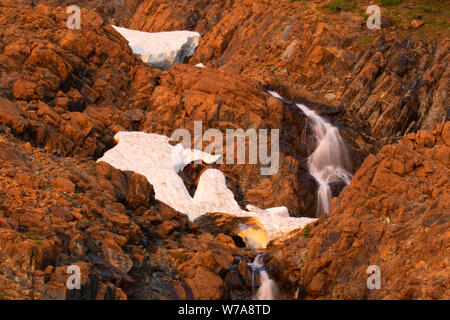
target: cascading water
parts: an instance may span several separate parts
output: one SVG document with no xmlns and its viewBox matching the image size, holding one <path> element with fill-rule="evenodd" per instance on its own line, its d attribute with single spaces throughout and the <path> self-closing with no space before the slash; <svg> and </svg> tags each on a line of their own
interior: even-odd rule
<svg viewBox="0 0 450 320">
<path fill-rule="evenodd" d="M 343 181 L 347 186 L 350 182 L 352 175 L 343 167 L 349 160 L 347 149 L 338 129 L 334 127 L 324 119 L 302 104 L 296 104 L 312 122 L 312 128 L 317 141 L 317 146 L 308 159 L 308 168 L 311 174 L 319 182 L 317 214 L 319 215 L 324 212 L 329 213 L 331 194 L 330 184 Z"/>
<path fill-rule="evenodd" d="M 315 178 L 319 185 L 318 192 L 317 216 L 323 213 L 328 213 L 330 208 L 330 201 L 332 196 L 330 184 L 335 183 L 343 182 L 348 185 L 353 175 L 345 169 L 346 164 L 350 162 L 347 149 L 338 129 L 321 117 L 314 111 L 301 104 L 296 104 L 312 122 L 312 128 L 318 145 L 308 159 L 308 168 L 311 175 Z M 279 99 L 285 101 L 277 92 L 269 91 L 270 94 Z"/>
<path fill-rule="evenodd" d="M 255 300 L 275 300 L 278 295 L 278 288 L 276 282 L 270 278 L 268 274 L 265 270 L 263 264 L 263 255 L 257 255 L 252 263 L 247 264 L 253 269 L 253 276 L 254 278 L 255 272 L 259 272 L 260 278 L 260 286 L 254 297 Z"/>
</svg>

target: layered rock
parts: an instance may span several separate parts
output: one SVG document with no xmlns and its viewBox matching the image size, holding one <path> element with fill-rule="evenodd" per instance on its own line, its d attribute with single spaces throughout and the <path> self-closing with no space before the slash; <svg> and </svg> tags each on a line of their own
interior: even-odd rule
<svg viewBox="0 0 450 320">
<path fill-rule="evenodd" d="M 368 5 L 362 2 L 354 12 L 344 11 L 334 15 L 321 7 L 327 1 L 284 1 L 270 2 L 259 0 L 233 2 L 229 1 L 213 1 L 204 6 L 204 0 L 183 1 L 174 6 L 167 0 L 146 0 L 139 6 L 130 24 L 133 28 L 150 32 L 174 30 L 181 27 L 201 32 L 203 39 L 191 63 L 202 63 L 208 67 L 232 70 L 256 80 L 267 87 L 275 89 L 291 100 L 303 99 L 334 106 L 344 106 L 345 112 L 341 115 L 350 124 L 364 127 L 366 135 L 377 139 L 377 148 L 409 132 L 421 129 L 433 129 L 436 123 L 441 123 L 448 118 L 449 64 L 449 39 L 447 34 L 443 34 L 440 41 L 428 41 L 410 38 L 402 41 L 396 26 L 382 13 L 383 21 L 381 30 L 367 30 L 365 18 L 355 11 L 365 11 Z M 359 138 L 357 144 L 366 151 L 365 142 Z"/>
<path fill-rule="evenodd" d="M 291 289 L 294 296 L 304 298 L 360 299 L 448 299 L 450 292 L 449 278 L 450 268 L 448 252 L 449 248 L 450 200 L 449 196 L 450 150 L 450 121 L 432 131 L 421 131 L 409 134 L 396 144 L 386 146 L 376 155 L 370 155 L 355 175 L 350 185 L 332 203 L 332 208 L 328 217 L 322 216 L 318 222 L 292 239 L 273 247 L 269 254 L 268 263 L 277 279 Z M 379 266 L 381 273 L 381 286 L 379 290 L 369 290 L 366 284 L 369 276 L 366 272 L 369 265 Z"/>
<path fill-rule="evenodd" d="M 87 299 L 162 298 L 228 298 L 230 285 L 235 298 L 249 298 L 252 283 L 246 263 L 252 261 L 236 249 L 232 238 L 223 234 L 210 235 L 198 234 L 195 227 L 183 216 L 152 198 L 153 190 L 144 177 L 100 165 L 94 166 L 94 160 L 114 145 L 113 135 L 120 131 L 140 130 L 168 135 L 176 128 L 192 129 L 193 120 L 203 120 L 207 127 L 231 128 L 282 128 L 280 172 L 272 179 L 259 176 L 259 166 L 222 166 L 241 206 L 251 203 L 264 208 L 285 205 L 295 214 L 313 214 L 315 187 L 302 162 L 307 152 L 306 144 L 294 144 L 298 132 L 304 127 L 304 114 L 292 111 L 265 92 L 259 84 L 233 73 L 179 65 L 164 73 L 154 69 L 135 58 L 126 41 L 95 12 L 82 9 L 83 29 L 69 31 L 66 26 L 67 14 L 64 9 L 40 5 L 33 9 L 5 2 L 0 11 L 4 23 L 0 27 L 3 38 L 0 48 L 0 115 L 2 138 L 2 203 L 6 204 L 1 210 L 2 298 L 83 298 Z M 66 289 L 67 266 L 77 264 L 82 271 L 83 290 L 75 292 Z M 226 252 L 231 264 L 216 268 L 209 257 L 202 258 L 208 250 Z M 218 284 L 212 288 L 204 283 L 211 279 Z M 301 185 L 302 180 L 310 184 L 308 189 Z M 280 194 L 278 199 L 273 198 L 273 192 Z M 188 263 L 192 259 L 198 259 L 198 263 Z"/>
<path fill-rule="evenodd" d="M 174 5 L 166 0 L 82 1 L 82 30 L 67 30 L 65 6 L 73 3 L 63 0 L 38 1 L 49 5 L 37 5 L 31 0 L 0 0 L 0 158 L 2 162 L 0 186 L 0 298 L 75 298 L 96 299 L 155 298 L 248 298 L 251 293 L 251 276 L 245 251 L 238 250 L 240 222 L 256 226 L 253 220 L 240 221 L 222 234 L 216 228 L 229 218 L 220 212 L 210 212 L 208 221 L 197 221 L 203 233 L 183 215 L 154 199 L 154 190 L 145 177 L 93 162 L 114 146 L 114 135 L 120 131 L 141 131 L 169 136 L 178 127 L 194 132 L 194 121 L 202 121 L 204 128 L 280 129 L 280 169 L 274 176 L 260 176 L 260 166 L 188 164 L 180 174 L 193 196 L 203 172 L 212 168 L 221 170 L 241 209 L 250 203 L 262 208 L 286 206 L 292 215 L 312 216 L 316 210 L 316 185 L 305 165 L 314 143 L 306 117 L 294 106 L 271 97 L 264 89 L 277 89 L 291 101 L 310 102 L 313 109 L 337 125 L 350 146 L 354 169 L 358 168 L 366 151 L 373 151 L 407 133 L 404 140 L 368 157 L 348 188 L 333 202 L 331 214 L 292 238 L 276 243 L 269 252 L 267 261 L 274 277 L 296 298 L 448 298 L 448 193 L 449 125 L 439 126 L 448 116 L 448 38 L 445 34 L 439 42 L 399 39 L 392 27 L 369 32 L 361 15 L 344 11 L 333 16 L 316 7 L 316 1 L 273 2 L 259 1 L 181 1 Z M 178 65 L 167 71 L 156 70 L 136 59 L 127 41 L 106 22 L 151 32 L 185 29 L 199 31 L 204 38 L 190 65 Z M 77 264 L 82 271 L 83 290 L 76 292 L 65 289 L 67 266 Z M 382 287 L 377 291 L 366 290 L 366 268 L 370 263 L 381 267 Z M 410 134 L 418 129 L 433 129 Z M 201 62 L 206 68 L 193 67 Z"/>
<path fill-rule="evenodd" d="M 137 9 L 131 19 L 129 26 L 131 28 L 149 32 L 158 32 L 172 30 L 194 30 L 202 34 L 204 34 L 213 28 L 230 9 L 235 2 L 231 0 L 208 1 L 198 0 L 194 1 L 184 0 L 175 3 L 162 0 L 156 0 L 154 1 L 142 1 L 141 5 L 137 7 Z"/>
<path fill-rule="evenodd" d="M 3 96 L 14 103 L 2 104 L 5 116 L 4 122 L 20 137 L 27 139 L 34 145 L 60 155 L 100 156 L 114 145 L 113 135 L 119 131 L 131 131 L 136 130 L 168 135 L 177 128 L 185 128 L 192 132 L 194 121 L 202 121 L 205 128 L 216 128 L 224 132 L 229 128 L 256 129 L 280 129 L 280 167 L 278 173 L 269 178 L 259 175 L 260 165 L 220 165 L 241 207 L 251 203 L 262 208 L 286 206 L 293 216 L 313 216 L 315 211 L 315 181 L 307 172 L 306 161 L 310 141 L 305 133 L 305 116 L 295 108 L 285 106 L 265 92 L 259 84 L 232 72 L 207 69 L 184 65 L 177 65 L 167 72 L 162 72 L 137 61 L 124 39 L 98 15 L 91 11 L 82 10 L 84 24 L 82 30 L 70 30 L 66 28 L 67 12 L 41 5 L 34 10 L 18 6 L 5 6 L 1 8 L 6 20 L 2 30 L 6 37 L 16 41 L 5 46 L 0 57 L 2 61 L 0 80 Z M 18 17 L 17 24 L 13 24 L 13 11 Z M 35 32 L 36 25 L 42 25 L 42 32 Z M 278 198 L 273 198 L 272 193 L 278 194 Z"/>
<path fill-rule="evenodd" d="M 7 45 L 2 44 L 0 83 L 3 96 L 11 100 L 20 111 L 16 119 L 5 119 L 6 124 L 23 118 L 21 126 L 12 125 L 15 135 L 28 139 L 32 144 L 42 146 L 47 150 L 62 155 L 75 154 L 84 156 L 99 155 L 107 148 L 113 145 L 113 133 L 123 128 L 132 129 L 137 115 L 130 111 L 126 112 L 127 92 L 122 89 L 130 87 L 132 79 L 142 77 L 139 85 L 134 81 L 136 87 L 148 85 L 156 75 L 150 68 L 138 64 L 126 42 L 111 26 L 104 24 L 102 18 L 91 11 L 82 10 L 85 26 L 80 30 L 69 30 L 66 25 L 67 13 L 62 9 L 54 9 L 40 5 L 34 10 L 24 7 L 15 7 L 5 6 L 1 8 L 5 22 L 2 26 L 2 33 L 6 39 L 10 39 Z"/>
<path fill-rule="evenodd" d="M 154 192 L 145 177 L 129 171 L 120 171 L 103 162 L 97 164 L 92 160 L 81 160 L 69 157 L 61 158 L 50 154 L 39 148 L 34 148 L 4 132 L 0 137 L 0 197 L 2 205 L 0 209 L 0 295 L 3 299 L 147 299 L 163 298 L 168 299 L 193 298 L 197 299 L 244 298 L 250 296 L 252 288 L 250 273 L 245 264 L 252 260 L 237 249 L 232 238 L 218 232 L 215 236 L 203 234 L 185 216 L 154 199 Z M 66 284 L 68 277 L 67 268 L 74 265 L 80 267 L 82 290 L 68 290 Z M 234 289 L 233 297 L 229 295 L 231 285 Z M 233 268 L 239 268 L 238 274 Z M 217 286 L 211 284 L 216 280 Z"/>
<path fill-rule="evenodd" d="M 76 298 L 90 299 L 161 298 L 229 298 L 229 286 L 234 286 L 233 297 L 249 297 L 251 288 L 250 271 L 246 272 L 246 263 L 252 261 L 237 250 L 232 239 L 221 233 L 215 237 L 200 233 L 186 217 L 155 200 L 153 189 L 144 177 L 95 163 L 95 158 L 114 145 L 113 135 L 118 131 L 136 129 L 145 119 L 144 111 L 136 106 L 152 91 L 161 73 L 138 61 L 124 39 L 92 11 L 83 10 L 83 29 L 75 31 L 66 29 L 66 10 L 39 5 L 35 10 L 5 2 L 0 6 L 2 39 L 0 47 L 0 80 L 1 162 L 0 197 L 3 204 L 0 210 L 0 297 L 5 298 L 51 299 Z M 69 291 L 66 286 L 68 265 L 79 265 L 82 275 L 82 291 Z M 217 267 L 213 260 L 200 258 L 208 251 L 226 253 L 227 264 Z M 207 287 L 204 282 L 211 278 L 221 285 Z M 239 274 L 232 270 L 233 265 L 240 268 Z M 195 263 L 181 264 L 196 258 Z"/>
<path fill-rule="evenodd" d="M 198 33 L 189 31 L 176 31 L 168 32 L 150 33 L 113 26 L 115 30 L 119 32 L 128 42 L 134 53 L 136 55 L 143 61 L 149 63 L 154 67 L 162 69 L 169 69 L 172 65 L 184 62 L 185 59 L 193 55 L 200 40 L 200 36 Z"/>
</svg>

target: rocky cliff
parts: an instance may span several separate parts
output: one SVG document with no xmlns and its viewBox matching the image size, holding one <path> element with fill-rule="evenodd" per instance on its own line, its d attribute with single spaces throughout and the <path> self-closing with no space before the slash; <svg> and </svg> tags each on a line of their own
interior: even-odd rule
<svg viewBox="0 0 450 320">
<path fill-rule="evenodd" d="M 244 298 L 251 294 L 250 271 L 245 264 L 250 261 L 245 252 L 238 251 L 231 237 L 221 234 L 214 237 L 200 232 L 187 218 L 154 199 L 153 190 L 144 177 L 128 172 L 122 172 L 103 163 L 95 164 L 95 160 L 114 144 L 113 134 L 121 130 L 137 130 L 154 116 L 143 103 L 148 103 L 162 75 L 136 59 L 123 38 L 93 11 L 83 11 L 85 27 L 80 33 L 66 29 L 66 10 L 41 5 L 35 8 L 4 4 L 0 8 L 2 28 L 0 80 L 1 162 L 0 292 L 0 298 L 60 299 L 65 298 L 107 299 L 176 298 L 217 299 L 230 297 L 229 287 L 233 288 L 232 298 Z M 83 288 L 75 294 L 66 288 L 66 267 L 73 264 L 81 267 Z M 147 127 L 163 133 L 169 130 L 161 118 L 158 128 Z M 173 101 L 181 98 L 174 94 Z M 163 77 L 172 78 L 167 72 Z"/>
<path fill-rule="evenodd" d="M 421 131 L 409 134 L 396 144 L 384 146 L 378 154 L 367 157 L 351 182 L 332 203 L 332 209 L 328 216 L 323 215 L 317 223 L 284 243 L 274 245 L 268 254 L 268 262 L 273 272 L 293 294 L 295 298 L 358 299 L 449 299 L 450 287 L 448 275 L 450 271 L 449 250 L 450 203 L 449 192 L 450 136 L 450 121 L 432 131 Z M 371 264 L 380 267 L 381 285 L 380 290 L 370 290 L 366 287 L 367 269 Z"/>
<path fill-rule="evenodd" d="M 337 1 L 185 1 L 149 0 L 113 1 L 82 1 L 82 29 L 67 30 L 65 7 L 70 1 L 0 0 L 0 251 L 0 298 L 43 299 L 65 298 L 104 299 L 248 299 L 253 293 L 251 271 L 247 264 L 254 256 L 231 231 L 222 233 L 194 223 L 154 198 L 153 188 L 142 175 L 118 170 L 96 160 L 115 145 L 113 137 L 119 131 L 141 131 L 169 135 L 179 127 L 193 132 L 194 121 L 202 121 L 204 128 L 280 129 L 280 169 L 274 176 L 261 176 L 257 165 L 214 165 L 227 177 L 227 184 L 242 207 L 250 203 L 265 208 L 285 205 L 293 216 L 315 215 L 317 183 L 307 170 L 307 158 L 315 144 L 307 117 L 294 104 L 284 103 L 268 94 L 266 89 L 277 90 L 290 101 L 306 103 L 339 128 L 350 149 L 354 179 L 342 192 L 336 189 L 329 216 L 324 215 L 313 225 L 271 245 L 264 260 L 288 298 L 325 298 L 351 299 L 449 298 L 448 226 L 450 213 L 448 192 L 450 133 L 448 97 L 449 87 L 449 44 L 447 14 L 440 3 L 431 11 L 427 0 L 410 7 L 382 7 L 382 30 L 368 31 L 364 11 L 370 1 L 361 1 L 343 9 L 330 6 Z M 203 37 L 193 58 L 164 72 L 136 59 L 124 38 L 109 24 L 152 32 L 185 29 L 199 32 Z M 189 191 L 194 194 L 201 173 L 211 165 L 191 164 L 180 173 Z M 83 291 L 68 291 L 65 285 L 67 265 L 77 264 L 83 272 Z M 367 265 L 378 265 L 381 271 L 382 289 L 374 291 L 366 289 Z M 426 26 L 415 28 L 406 19 L 421 14 Z M 207 68 L 193 66 L 202 62 Z"/>
<path fill-rule="evenodd" d="M 200 62 L 212 68 L 230 69 L 257 80 L 265 86 L 278 89 L 286 96 L 294 100 L 301 98 L 314 102 L 344 108 L 343 117 L 351 124 L 363 127 L 366 134 L 376 139 L 377 146 L 392 142 L 395 138 L 419 129 L 434 129 L 434 125 L 448 119 L 449 66 L 448 14 L 435 14 L 441 10 L 445 11 L 442 3 L 426 1 L 413 3 L 411 8 L 405 7 L 399 12 L 389 7 L 382 7 L 382 29 L 371 31 L 367 28 L 365 10 L 372 3 L 368 1 L 331 1 L 331 3 L 349 3 L 350 10 L 341 10 L 338 5 L 335 14 L 326 8 L 330 1 L 201 1 L 181 1 L 175 6 L 164 0 L 147 0 L 137 9 L 129 27 L 147 31 L 175 30 L 181 27 L 199 31 L 204 37 L 192 62 Z M 394 13 L 407 17 L 420 13 L 433 16 L 422 34 L 403 21 L 394 21 Z"/>
</svg>

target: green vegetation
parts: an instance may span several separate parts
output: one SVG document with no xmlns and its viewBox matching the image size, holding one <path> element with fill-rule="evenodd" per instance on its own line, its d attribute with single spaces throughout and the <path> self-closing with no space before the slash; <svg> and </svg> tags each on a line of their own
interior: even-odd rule
<svg viewBox="0 0 450 320">
<path fill-rule="evenodd" d="M 368 47 L 371 43 L 373 41 L 373 37 L 366 35 L 362 34 L 358 37 L 357 42 L 359 48 L 364 49 Z"/>
<path fill-rule="evenodd" d="M 310 233 L 312 229 L 312 226 L 310 225 L 306 225 L 304 229 L 303 230 L 303 238 L 310 238 Z"/>
<path fill-rule="evenodd" d="M 22 233 L 28 238 L 32 240 L 34 240 L 34 244 L 39 245 L 41 245 L 43 240 L 46 238 L 32 231 L 26 231 Z"/>
<path fill-rule="evenodd" d="M 178 260 L 185 261 L 189 260 L 189 255 L 184 253 L 170 253 L 170 256 L 174 259 Z"/>
<path fill-rule="evenodd" d="M 393 28 L 398 35 L 400 41 L 410 38 L 415 39 L 426 39 L 428 40 L 439 39 L 447 33 L 450 27 L 450 10 L 447 9 L 448 1 L 436 0 L 407 1 L 403 0 L 379 0 L 374 2 L 382 7 L 382 17 L 389 19 L 391 21 Z M 366 11 L 368 3 L 361 4 L 355 0 L 330 0 L 323 4 L 316 5 L 316 9 L 325 9 L 329 12 L 333 13 L 337 13 L 341 11 L 353 11 L 357 13 L 366 20 L 369 17 Z M 369 43 L 369 39 L 365 36 L 358 37 L 358 47 L 365 48 Z M 411 27 L 411 22 L 416 19 L 423 19 L 424 25 L 417 28 Z M 330 15 L 323 15 L 322 19 L 327 22 Z M 291 3 L 306 0 L 289 0 Z"/>
<path fill-rule="evenodd" d="M 32 231 L 26 231 L 22 233 L 27 237 L 31 239 L 40 239 L 40 236 Z"/>
<path fill-rule="evenodd" d="M 356 6 L 356 2 L 352 0 L 334 0 L 330 2 L 321 6 L 321 8 L 325 8 L 330 10 L 331 11 L 336 13 L 342 10 L 347 11 L 354 9 Z"/>
<path fill-rule="evenodd" d="M 392 6 L 397 5 L 403 2 L 403 0 L 382 0 L 380 1 L 382 6 Z"/>
<path fill-rule="evenodd" d="M 443 33 L 446 33 L 450 27 L 450 10 L 447 9 L 447 5 L 444 1 L 434 0 L 422 0 L 424 1 L 416 2 L 415 6 L 407 8 L 400 6 L 391 6 L 384 11 L 382 11 L 382 14 L 391 20 L 394 25 L 401 28 L 399 33 L 400 39 L 415 38 L 421 38 L 430 40 L 434 38 L 441 38 Z M 424 25 L 419 28 L 411 28 L 411 22 L 415 19 L 421 19 L 424 21 Z M 389 2 L 388 0 L 381 0 L 380 3 Z"/>
</svg>

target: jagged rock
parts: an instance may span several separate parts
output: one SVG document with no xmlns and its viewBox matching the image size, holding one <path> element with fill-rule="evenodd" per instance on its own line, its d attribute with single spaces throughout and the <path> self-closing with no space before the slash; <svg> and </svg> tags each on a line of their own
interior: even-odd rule
<svg viewBox="0 0 450 320">
<path fill-rule="evenodd" d="M 359 123 L 366 128 L 371 136 L 379 140 L 377 148 L 412 130 L 424 129 L 432 130 L 437 123 L 443 123 L 449 113 L 445 101 L 448 91 L 448 67 L 449 39 L 445 35 L 436 44 L 410 39 L 404 42 L 397 41 L 398 37 L 383 15 L 382 20 L 383 28 L 375 35 L 369 32 L 363 19 L 353 14 L 334 15 L 332 23 L 327 21 L 328 12 L 308 7 L 306 3 L 287 6 L 282 2 L 269 5 L 261 1 L 240 2 L 233 4 L 226 1 L 204 5 L 201 0 L 183 1 L 177 6 L 171 6 L 167 0 L 153 1 L 143 1 L 131 22 L 131 27 L 150 32 L 174 30 L 190 25 L 190 29 L 200 32 L 203 37 L 191 63 L 202 63 L 211 68 L 215 67 L 240 73 L 260 82 L 267 87 L 279 89 L 284 96 L 291 100 L 303 98 L 313 102 L 344 106 L 346 120 L 352 124 Z M 369 40 L 367 47 L 356 45 L 355 33 Z M 336 94 L 336 99 L 327 99 L 326 93 L 331 91 Z M 359 141 L 360 148 L 367 152 L 366 146 Z M 406 2 L 408 8 L 414 5 Z"/>
<path fill-rule="evenodd" d="M 53 13 L 60 24 L 50 23 L 45 33 L 30 32 L 33 26 L 26 22 L 16 25 L 23 34 L 33 34 L 32 38 L 25 40 L 31 49 L 17 72 L 33 85 L 35 95 L 19 95 L 21 112 L 12 119 L 5 119 L 3 123 L 26 134 L 28 140 L 54 154 L 98 157 L 114 145 L 113 137 L 116 132 L 138 130 L 169 135 L 175 129 L 181 127 L 191 129 L 193 120 L 202 120 L 206 129 L 216 127 L 225 131 L 231 125 L 245 129 L 254 128 L 281 128 L 281 154 L 280 169 L 273 179 L 265 179 L 257 173 L 261 166 L 248 165 L 241 169 L 221 164 L 220 169 L 230 182 L 242 207 L 249 203 L 264 208 L 285 205 L 294 216 L 313 216 L 315 211 L 315 184 L 306 181 L 310 180 L 304 161 L 307 155 L 307 145 L 294 142 L 305 126 L 304 117 L 299 111 L 289 111 L 279 102 L 269 96 L 258 83 L 232 73 L 180 65 L 163 74 L 137 61 L 123 39 L 95 13 L 83 13 L 86 25 L 79 33 L 65 28 L 65 12 L 41 5 L 42 9 L 33 11 L 22 7 L 14 8 L 20 16 L 31 15 L 35 21 L 47 21 L 49 14 Z M 12 90 L 11 81 L 6 81 L 9 73 L 2 73 L 1 78 L 5 77 L 3 89 Z M 6 6 L 2 9 L 10 13 L 13 9 Z M 276 200 L 272 196 L 272 192 L 280 194 Z M 120 192 L 125 196 L 125 189 L 115 188 Z M 45 68 L 46 63 L 51 63 L 51 67 Z M 95 50 L 90 47 L 96 43 Z M 245 181 L 240 176 L 247 176 Z"/>
<path fill-rule="evenodd" d="M 9 100 L 8 100 L 0 96 L 0 121 L 19 133 L 22 133 L 29 123 L 27 120 L 25 115 L 19 107 Z"/>
<path fill-rule="evenodd" d="M 305 161 L 314 142 L 303 114 L 267 95 L 263 88 L 275 89 L 291 101 L 304 100 L 338 126 L 352 149 L 353 167 L 357 169 L 368 151 L 376 153 L 384 146 L 406 134 L 400 143 L 368 157 L 352 182 L 333 203 L 331 214 L 290 238 L 276 242 L 267 262 L 280 284 L 287 288 L 295 287 L 291 298 L 448 298 L 446 249 L 448 222 L 448 171 L 450 159 L 450 126 L 448 122 L 449 39 L 446 34 L 437 41 L 409 39 L 399 42 L 395 25 L 370 33 L 359 14 L 345 13 L 328 18 L 328 12 L 301 2 L 227 1 L 182 0 L 176 7 L 168 0 L 82 1 L 83 29 L 74 31 L 66 29 L 65 0 L 43 0 L 36 6 L 35 0 L 0 0 L 1 40 L 0 45 L 0 298 L 30 299 L 219 298 L 248 299 L 251 295 L 252 278 L 247 253 L 236 248 L 227 235 L 207 235 L 181 214 L 154 199 L 151 186 L 137 174 L 99 169 L 93 161 L 113 146 L 116 132 L 137 130 L 168 135 L 176 128 L 184 127 L 192 131 L 192 120 L 201 120 L 207 128 L 281 128 L 280 171 L 272 177 L 260 177 L 258 166 L 219 166 L 242 208 L 250 202 L 264 208 L 285 205 L 293 215 L 309 215 L 315 212 L 316 181 L 307 173 Z M 163 72 L 136 60 L 126 41 L 107 23 L 150 32 L 193 29 L 204 37 L 189 64 L 203 63 L 207 68 L 179 65 Z M 83 288 L 78 295 L 65 289 L 66 267 L 75 263 L 83 268 Z M 367 291 L 365 267 L 369 263 L 380 264 L 383 282 L 380 291 Z M 204 166 L 185 168 L 185 178 L 194 190 Z M 74 186 L 61 191 L 52 182 L 59 177 L 66 177 Z M 289 53 L 289 60 L 283 59 L 283 52 Z M 92 254 L 100 260 L 87 259 Z"/>
<path fill-rule="evenodd" d="M 259 243 L 263 243 L 267 242 L 266 238 L 267 238 L 266 232 L 263 226 L 259 223 L 257 219 L 250 217 L 238 217 L 223 213 L 212 213 L 210 214 L 206 214 L 201 216 L 194 221 L 201 231 L 216 235 L 223 233 L 232 237 L 237 237 L 242 238 L 244 242 L 253 247 L 260 247 Z"/>
<path fill-rule="evenodd" d="M 387 145 L 376 155 L 370 155 L 356 173 L 350 185 L 338 197 L 333 199 L 330 215 L 316 222 L 309 233 L 301 232 L 295 237 L 271 249 L 268 263 L 274 275 L 279 275 L 279 281 L 294 291 L 299 290 L 305 292 L 303 298 L 360 299 L 448 299 L 450 290 L 446 279 L 450 268 L 447 257 L 450 209 L 449 186 L 448 182 L 450 151 L 444 140 L 443 128 L 450 126 L 448 121 L 444 126 L 440 125 L 433 131 L 421 131 L 407 136 L 394 145 Z M 366 270 L 369 265 L 378 265 L 381 271 L 381 289 L 369 290 L 366 285 L 367 275 Z M 440 151 L 447 155 L 441 158 Z"/>
<path fill-rule="evenodd" d="M 224 281 L 227 271 L 235 262 L 233 256 L 242 255 L 236 248 L 211 236 L 196 236 L 198 229 L 184 216 L 154 199 L 153 190 L 145 178 L 134 173 L 120 171 L 105 164 L 73 158 L 63 158 L 52 155 L 39 148 L 24 149 L 24 142 L 3 134 L 0 138 L 0 199 L 9 206 L 0 206 L 0 293 L 3 298 L 16 298 L 29 299 L 38 298 L 75 299 L 123 299 L 132 297 L 149 298 L 176 298 L 169 288 L 185 281 L 191 284 L 197 297 L 214 298 L 227 295 L 227 288 Z M 69 265 L 82 263 L 82 289 L 75 291 L 68 290 L 65 285 L 68 275 L 65 270 Z M 184 261 L 189 266 L 196 265 L 205 270 L 192 276 L 182 270 Z M 145 280 L 157 268 L 159 283 L 147 288 Z M 12 276 L 5 270 L 13 270 L 15 277 L 23 279 L 15 286 L 8 279 Z M 249 296 L 247 284 L 243 283 L 239 290 L 241 297 Z M 207 287 L 203 280 L 215 279 L 218 287 Z M 214 249 L 209 256 L 204 254 L 205 248 Z M 53 185 L 54 180 L 61 180 L 61 185 Z M 177 253 L 181 247 L 184 253 Z"/>
<path fill-rule="evenodd" d="M 75 185 L 68 179 L 63 177 L 59 177 L 54 180 L 54 184 L 56 185 L 58 189 L 64 192 L 71 193 L 75 192 Z"/>
</svg>

